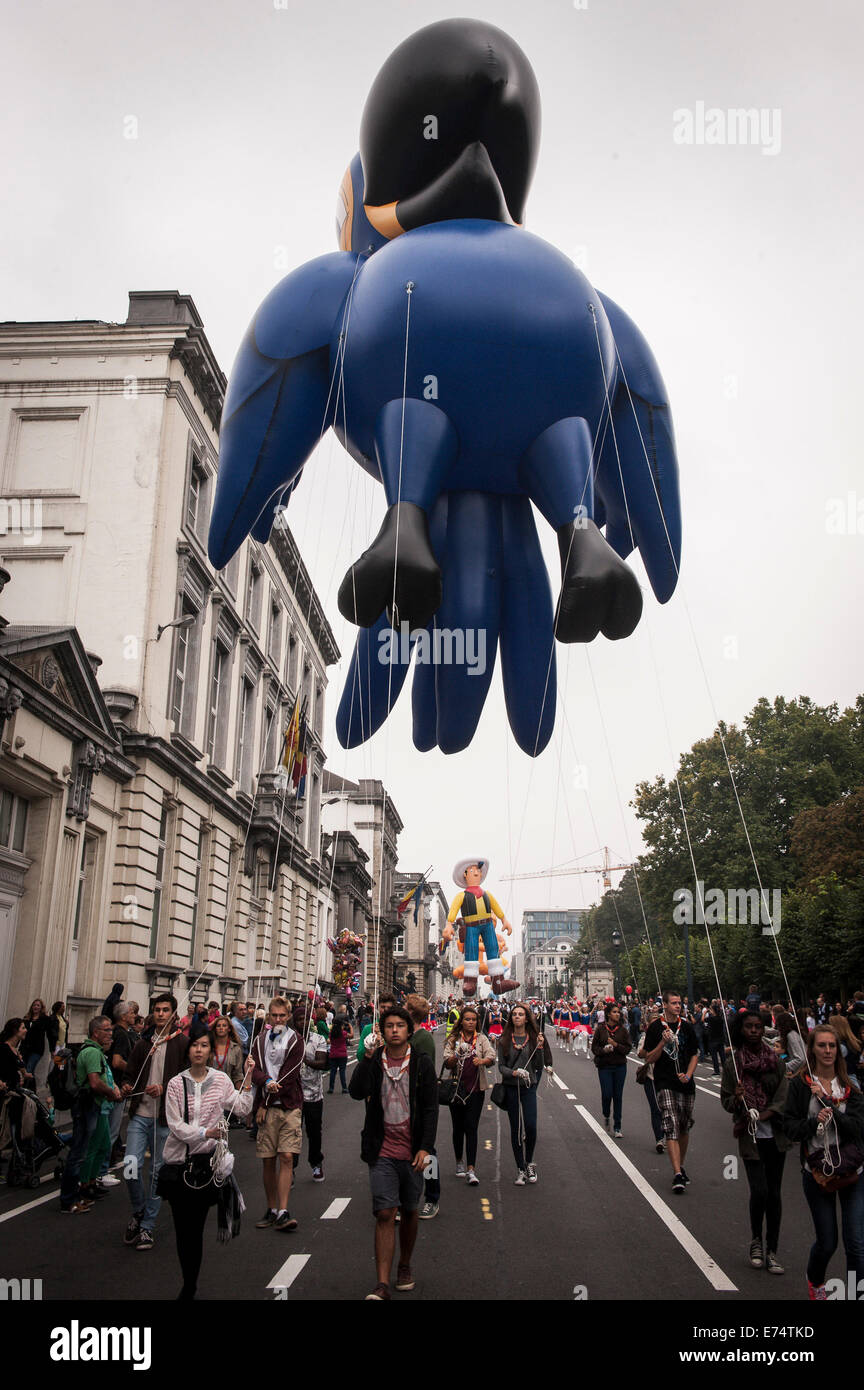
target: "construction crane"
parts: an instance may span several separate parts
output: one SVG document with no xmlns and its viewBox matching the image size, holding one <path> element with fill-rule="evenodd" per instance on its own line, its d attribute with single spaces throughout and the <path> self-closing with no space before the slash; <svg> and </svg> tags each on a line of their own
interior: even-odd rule
<svg viewBox="0 0 864 1390">
<path fill-rule="evenodd" d="M 568 876 L 591 873 L 602 874 L 604 890 L 610 890 L 612 886 L 610 874 L 615 871 L 627 870 L 635 866 L 630 863 L 611 863 L 609 847 L 603 847 L 603 864 L 572 868 L 552 868 L 541 871 L 502 876 L 502 881 L 509 881 L 533 879 L 556 876 Z"/>
</svg>

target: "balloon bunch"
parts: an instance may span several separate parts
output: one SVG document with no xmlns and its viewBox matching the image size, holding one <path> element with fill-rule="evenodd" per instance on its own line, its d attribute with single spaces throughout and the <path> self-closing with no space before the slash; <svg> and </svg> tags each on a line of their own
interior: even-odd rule
<svg viewBox="0 0 864 1390">
<path fill-rule="evenodd" d="M 338 988 L 344 989 L 348 995 L 360 986 L 360 952 L 362 948 L 362 938 L 348 929 L 343 929 L 335 939 L 327 938 L 328 948 L 334 953 L 333 982 Z"/>
</svg>

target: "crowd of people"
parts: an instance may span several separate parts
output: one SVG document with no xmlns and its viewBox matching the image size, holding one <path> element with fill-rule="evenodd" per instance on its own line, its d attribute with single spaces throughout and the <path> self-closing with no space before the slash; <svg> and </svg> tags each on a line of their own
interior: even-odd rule
<svg viewBox="0 0 864 1390">
<path fill-rule="evenodd" d="M 610 1143 L 622 1138 L 628 1058 L 635 1049 L 656 1147 L 669 1158 L 674 1194 L 688 1190 L 686 1156 L 694 1122 L 696 1066 L 709 1060 L 720 1079 L 720 1101 L 730 1116 L 749 1188 L 750 1266 L 782 1275 L 779 1254 L 785 1155 L 798 1144 L 804 1193 L 815 1229 L 806 1271 L 809 1298 L 825 1299 L 827 1266 L 838 1244 L 838 1218 L 849 1269 L 864 1279 L 864 1103 L 860 1079 L 864 1049 L 864 991 L 843 1006 L 823 996 L 795 1012 L 751 989 L 744 1000 L 688 1001 L 670 989 L 643 1003 L 634 995 L 556 1001 L 393 998 L 337 1006 L 317 996 L 274 997 L 266 1010 L 251 1004 L 197 1004 L 181 1012 L 170 992 L 150 999 L 146 1016 L 118 983 L 89 1024 L 85 1041 L 72 1046 L 63 1004 L 35 1000 L 25 1016 L 8 1020 L 0 1035 L 0 1149 L 11 1150 L 7 1178 L 41 1126 L 49 1158 L 66 1143 L 59 1198 L 62 1215 L 84 1215 L 120 1181 L 109 1170 L 121 1157 L 130 1210 L 122 1240 L 139 1251 L 152 1250 L 162 1200 L 171 1207 L 184 1301 L 195 1297 L 208 1212 L 216 1207 L 220 1240 L 238 1232 L 243 1201 L 234 1178 L 229 1131 L 245 1129 L 260 1161 L 266 1208 L 256 1228 L 290 1233 L 299 1227 L 289 1205 L 304 1132 L 313 1182 L 324 1182 L 324 1081 L 366 1104 L 360 1155 L 368 1166 L 375 1227 L 376 1284 L 368 1300 L 388 1300 L 398 1232 L 397 1292 L 413 1289 L 412 1258 L 419 1222 L 438 1215 L 441 1197 L 439 1114 L 448 1109 L 455 1177 L 479 1186 L 479 1134 L 488 1099 L 508 1117 L 516 1187 L 537 1184 L 538 1090 L 553 1066 L 552 1033 L 561 1048 L 590 1055 L 597 1069 L 600 1115 Z M 49 1095 L 71 1113 L 72 1132 L 58 1134 L 49 1100 L 39 1096 L 35 1077 L 47 1050 L 50 1056 Z M 442 1024 L 445 1032 L 440 1070 L 432 1031 Z"/>
</svg>

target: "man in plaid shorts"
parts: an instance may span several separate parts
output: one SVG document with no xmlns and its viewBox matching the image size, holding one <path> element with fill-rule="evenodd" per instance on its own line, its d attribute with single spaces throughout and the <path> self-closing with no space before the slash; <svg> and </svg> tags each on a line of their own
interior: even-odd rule
<svg viewBox="0 0 864 1390">
<path fill-rule="evenodd" d="M 666 1151 L 673 1168 L 673 1192 L 683 1193 L 690 1180 L 684 1168 L 695 1102 L 695 1085 L 693 1077 L 698 1061 L 698 1042 L 694 1029 L 682 1016 L 682 1003 L 680 995 L 671 990 L 663 990 L 664 1013 L 649 1026 L 643 1043 L 644 1061 L 652 1063 L 657 1103 L 661 1114 Z"/>
</svg>

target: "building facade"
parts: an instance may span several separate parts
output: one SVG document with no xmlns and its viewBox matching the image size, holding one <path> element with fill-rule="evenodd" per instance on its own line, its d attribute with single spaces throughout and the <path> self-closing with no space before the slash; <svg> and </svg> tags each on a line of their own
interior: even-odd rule
<svg viewBox="0 0 864 1390">
<path fill-rule="evenodd" d="M 370 996 L 394 989 L 394 941 L 401 934 L 403 921 L 396 909 L 401 896 L 396 890 L 399 834 L 403 828 L 403 822 L 380 780 L 364 779 L 354 782 L 325 770 L 323 776 L 322 824 L 328 835 L 341 839 L 343 835 L 353 836 L 365 855 L 371 880 L 369 915 L 365 948 L 363 955 L 361 989 Z"/>
<path fill-rule="evenodd" d="M 584 909 L 569 909 L 551 908 L 528 910 L 523 912 L 521 927 L 522 935 L 521 950 L 526 958 L 541 947 L 543 943 L 559 935 L 579 938 Z"/>
<path fill-rule="evenodd" d="M 15 932 L 6 925 L 9 1005 L 56 992 L 82 1020 L 118 980 L 140 1003 L 167 986 L 181 997 L 230 999 L 310 986 L 318 972 L 322 941 L 333 931 L 334 907 L 321 862 L 322 729 L 328 666 L 338 660 L 337 646 L 289 528 L 278 526 L 266 546 L 248 538 L 226 569 L 216 574 L 206 556 L 206 537 L 218 463 L 218 433 L 225 383 L 191 298 L 175 293 L 132 292 L 126 322 L 8 323 L 0 325 L 0 438 L 2 445 L 0 560 L 12 578 L 4 593 L 6 660 L 26 665 L 21 704 L 3 733 L 0 788 L 27 804 L 23 856 L 27 860 Z M 298 696 L 306 708 L 309 732 L 306 795 L 298 803 L 277 774 L 284 730 Z M 93 773 L 87 815 L 65 814 L 62 836 L 53 828 L 59 812 L 44 804 L 46 779 L 58 778 L 63 791 Z M 48 745 L 52 717 L 44 691 L 90 727 L 89 741 L 67 717 L 68 755 Z M 44 817 L 51 837 L 44 845 L 50 864 L 41 860 Z"/>
</svg>

